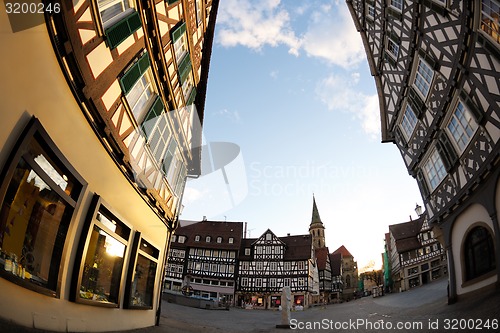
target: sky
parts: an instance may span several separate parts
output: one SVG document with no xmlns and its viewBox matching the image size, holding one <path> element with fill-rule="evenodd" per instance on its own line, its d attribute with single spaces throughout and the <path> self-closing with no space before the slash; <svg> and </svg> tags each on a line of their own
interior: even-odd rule
<svg viewBox="0 0 500 333">
<path fill-rule="evenodd" d="M 291 0 L 221 0 L 218 15 L 210 68 L 203 127 L 205 145 L 203 151 L 202 176 L 188 181 L 185 189 L 181 219 L 247 222 L 247 237 L 257 238 L 269 228 L 278 236 L 307 234 L 312 215 L 313 194 L 316 201 L 321 219 L 325 226 L 326 243 L 331 253 L 343 244 L 353 255 L 361 270 L 381 267 L 381 254 L 384 250 L 384 237 L 389 225 L 405 222 L 416 217 L 415 206 L 422 203 L 417 183 L 408 173 L 396 145 L 391 143 L 381 143 L 380 113 L 374 79 L 370 75 L 361 38 L 355 27 L 345 2 L 331 0 L 299 2 Z"/>
</svg>

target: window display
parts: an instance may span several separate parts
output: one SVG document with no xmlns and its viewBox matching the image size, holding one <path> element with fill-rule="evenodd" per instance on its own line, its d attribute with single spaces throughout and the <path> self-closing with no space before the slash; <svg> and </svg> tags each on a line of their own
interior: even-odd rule
<svg viewBox="0 0 500 333">
<path fill-rule="evenodd" d="M 133 276 L 129 282 L 130 286 L 129 288 L 128 303 L 128 308 L 142 308 L 149 309 L 153 308 L 154 288 L 158 263 L 159 251 L 142 238 L 139 243 Z"/>
<path fill-rule="evenodd" d="M 78 301 L 83 302 L 92 302 L 89 304 L 100 305 L 119 306 L 119 300 L 120 284 L 123 274 L 124 260 L 131 231 L 131 229 L 118 219 L 108 210 L 101 204 L 99 209 L 92 221 L 87 238 L 85 249 L 83 256 L 84 259 L 80 267 L 80 281 L 78 289 Z"/>
<path fill-rule="evenodd" d="M 68 229 L 80 195 L 85 183 L 70 166 L 54 145 L 37 120 L 33 119 L 19 145 L 11 155 L 11 163 L 3 170 L 0 197 L 1 202 L 0 219 L 0 276 L 20 285 L 51 296 L 57 296 L 60 267 Z"/>
</svg>

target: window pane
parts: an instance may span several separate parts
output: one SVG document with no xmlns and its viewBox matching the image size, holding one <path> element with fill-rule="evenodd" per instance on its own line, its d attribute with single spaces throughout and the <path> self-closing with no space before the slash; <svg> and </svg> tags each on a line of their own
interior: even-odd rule
<svg viewBox="0 0 500 333">
<path fill-rule="evenodd" d="M 481 19 L 480 28 L 494 39 L 498 43 L 500 43 L 500 31 L 499 27 L 500 7 L 500 2 L 496 0 L 483 0 L 481 6 Z"/>
<path fill-rule="evenodd" d="M 23 277 L 31 282 L 55 291 L 56 289 L 62 253 L 67 231 L 73 211 L 72 207 L 63 200 L 30 166 L 25 160 L 21 159 L 18 164 L 8 187 L 0 213 L 0 247 L 4 253 L 11 261 L 11 274 L 22 276 L 22 270 L 26 271 Z"/>
<path fill-rule="evenodd" d="M 86 254 L 80 289 L 80 298 L 85 299 L 103 302 L 118 303 L 118 297 L 123 266 L 123 260 L 126 246 L 97 226 L 94 225 Z"/>
<path fill-rule="evenodd" d="M 131 287 L 131 294 L 130 306 L 152 307 L 153 303 L 154 282 L 155 280 L 157 264 L 153 261 L 140 254 L 138 254 L 137 261 L 133 281 Z"/>
<path fill-rule="evenodd" d="M 461 102 L 459 102 L 452 116 L 448 125 L 448 129 L 452 135 L 452 137 L 459 147 L 462 152 L 470 141 L 473 135 L 477 128 L 477 124 Z"/>
<path fill-rule="evenodd" d="M 416 75 L 414 84 L 415 86 L 422 95 L 426 98 L 429 91 L 431 82 L 432 82 L 433 76 L 433 70 L 421 59 L 419 59 L 419 61 Z"/>
<path fill-rule="evenodd" d="M 417 122 L 417 118 L 410 105 L 407 104 L 401 125 L 404 132 L 408 140 L 412 135 Z"/>
<path fill-rule="evenodd" d="M 110 21 L 113 18 L 117 16 L 123 12 L 130 7 L 128 0 L 98 0 L 98 4 L 101 17 L 103 25 Z"/>
</svg>

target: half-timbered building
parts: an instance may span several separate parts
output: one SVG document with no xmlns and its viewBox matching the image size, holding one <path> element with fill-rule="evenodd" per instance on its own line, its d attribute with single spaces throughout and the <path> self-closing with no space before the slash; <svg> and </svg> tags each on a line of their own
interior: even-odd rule
<svg viewBox="0 0 500 333">
<path fill-rule="evenodd" d="M 418 219 L 403 223 L 391 225 L 389 227 L 390 246 L 389 247 L 391 251 L 389 255 L 391 271 L 391 279 L 394 283 L 389 287 L 393 291 L 405 291 L 415 287 L 427 284 L 447 274 L 446 257 L 445 251 L 435 237 L 433 230 L 429 226 L 425 214 Z"/>
<path fill-rule="evenodd" d="M 313 296 L 319 295 L 319 284 L 317 267 L 311 235 L 303 235 L 278 237 L 269 229 L 258 238 L 243 238 L 240 249 L 237 283 L 237 305 L 259 308 L 268 308 L 279 307 L 283 287 L 287 286 L 291 287 L 293 305 L 307 307 L 313 302 Z"/>
<path fill-rule="evenodd" d="M 178 227 L 172 240 L 165 277 L 165 292 L 180 292 L 205 299 L 209 299 L 229 305 L 233 305 L 237 267 L 237 260 L 243 234 L 243 222 L 203 221 Z"/>
<path fill-rule="evenodd" d="M 1 317 L 21 325 L 52 331 L 118 331 L 154 325 L 159 319 L 164 266 L 170 237 L 175 228 L 187 175 L 200 175 L 201 128 L 209 65 L 218 0 L 77 0 L 73 1 L 42 1 L 43 15 L 8 14 L 4 1 L 0 6 L 2 96 L 0 146 L 0 298 Z"/>
<path fill-rule="evenodd" d="M 332 286 L 330 297 L 330 302 L 338 302 L 342 300 L 344 286 L 342 270 L 342 253 L 335 253 L 337 254 L 330 253 L 329 255 L 331 264 Z"/>
<path fill-rule="evenodd" d="M 500 2 L 495 0 L 455 1 L 429 0 L 418 1 L 392 0 L 348 0 L 347 4 L 364 44 L 371 73 L 374 77 L 379 97 L 382 135 L 382 141 L 396 143 L 410 175 L 417 180 L 425 206 L 429 224 L 434 227 L 447 253 L 449 273 L 449 302 L 454 302 L 460 297 L 472 292 L 500 287 L 500 222 L 497 215 L 500 204 L 500 171 L 498 154 L 500 150 L 500 81 L 497 76 L 500 71 L 500 37 L 499 30 Z"/>
<path fill-rule="evenodd" d="M 330 302 L 330 295 L 332 291 L 332 267 L 330 259 L 330 255 L 329 251 L 327 247 L 322 247 L 324 248 L 315 249 L 315 255 L 317 262 L 319 281 L 319 285 L 320 297 L 319 302 L 323 304 Z"/>
</svg>

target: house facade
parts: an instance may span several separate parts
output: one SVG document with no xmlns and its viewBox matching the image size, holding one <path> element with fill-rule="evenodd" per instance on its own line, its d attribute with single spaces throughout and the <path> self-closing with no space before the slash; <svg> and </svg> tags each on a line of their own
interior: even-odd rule
<svg viewBox="0 0 500 333">
<path fill-rule="evenodd" d="M 362 38 L 371 72 L 374 78 L 378 92 L 381 118 L 382 142 L 393 142 L 399 150 L 410 175 L 416 179 L 419 186 L 429 223 L 446 251 L 449 273 L 449 303 L 454 302 L 467 294 L 500 288 L 500 222 L 497 215 L 500 204 L 500 173 L 498 154 L 500 147 L 500 126 L 497 119 L 500 115 L 500 82 L 497 77 L 500 67 L 500 44 L 498 22 L 500 4 L 498 0 L 454 1 L 425 0 L 420 2 L 388 0 L 370 1 L 347 1 L 354 23 Z"/>
<path fill-rule="evenodd" d="M 342 294 L 343 300 L 350 300 L 356 297 L 356 294 L 358 286 L 358 273 L 357 262 L 355 261 L 353 256 L 347 249 L 344 245 L 341 246 L 331 254 L 336 255 L 341 255 L 341 267 L 343 286 Z"/>
<path fill-rule="evenodd" d="M 428 225 L 425 214 L 418 219 L 407 222 L 389 226 L 390 242 L 390 255 L 391 279 L 393 283 L 389 288 L 393 291 L 405 291 L 415 287 L 427 284 L 437 279 L 447 275 L 446 253 L 439 242 L 435 237 L 433 230 Z"/>
<path fill-rule="evenodd" d="M 278 237 L 269 229 L 258 238 L 243 239 L 241 243 L 236 289 L 236 305 L 267 309 L 280 307 L 282 288 L 288 285 L 291 289 L 293 305 L 306 307 L 315 302 L 319 295 L 319 281 L 318 272 L 311 235 L 303 235 Z"/>
<path fill-rule="evenodd" d="M 81 0 L 57 3 L 34 21 L 31 17 L 0 11 L 0 42 L 4 50 L 1 70 L 5 89 L 2 96 L 0 147 L 0 305 L 2 318 L 24 326 L 51 331 L 119 331 L 155 325 L 158 320 L 164 267 L 172 234 L 176 227 L 186 176 L 200 174 L 201 125 L 218 1 L 105 1 Z"/>
<path fill-rule="evenodd" d="M 243 235 L 243 222 L 202 221 L 184 226 L 178 227 L 172 239 L 165 277 L 165 286 L 164 291 L 181 293 L 230 305 L 234 305 L 234 298 L 237 267 L 237 260 Z"/>
</svg>

